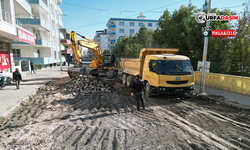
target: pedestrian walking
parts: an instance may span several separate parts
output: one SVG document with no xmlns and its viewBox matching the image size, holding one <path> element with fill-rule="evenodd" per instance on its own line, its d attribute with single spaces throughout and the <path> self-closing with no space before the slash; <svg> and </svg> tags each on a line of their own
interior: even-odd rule
<svg viewBox="0 0 250 150">
<path fill-rule="evenodd" d="M 145 106 L 142 96 L 143 94 L 142 93 L 144 90 L 144 82 L 141 80 L 139 75 L 136 75 L 136 79 L 132 82 L 133 92 L 135 97 L 137 101 L 137 110 L 140 111 L 139 103 L 140 99 L 142 104 L 143 110 L 145 110 Z"/>
<path fill-rule="evenodd" d="M 36 74 L 35 71 L 33 63 L 31 63 L 31 75 L 33 70 L 34 74 Z"/>
<path fill-rule="evenodd" d="M 70 61 L 68 59 L 67 64 L 68 62 L 68 66 L 70 66 Z"/>
<path fill-rule="evenodd" d="M 20 86 L 20 82 L 22 79 L 22 77 L 20 73 L 18 68 L 17 67 L 15 72 L 13 72 L 13 81 L 16 82 L 16 88 L 19 89 L 20 89 L 19 86 Z"/>
</svg>

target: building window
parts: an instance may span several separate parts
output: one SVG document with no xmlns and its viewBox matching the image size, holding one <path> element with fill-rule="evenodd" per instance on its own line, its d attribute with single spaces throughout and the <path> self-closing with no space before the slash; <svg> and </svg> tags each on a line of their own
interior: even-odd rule
<svg viewBox="0 0 250 150">
<path fill-rule="evenodd" d="M 139 26 L 143 26 L 143 23 L 139 23 Z"/>
<path fill-rule="evenodd" d="M 125 37 L 123 36 L 118 37 L 122 39 Z"/>
<path fill-rule="evenodd" d="M 148 23 L 148 27 L 152 27 L 152 23 Z"/>
<path fill-rule="evenodd" d="M 134 26 L 134 22 L 130 22 L 130 26 Z"/>
<path fill-rule="evenodd" d="M 134 29 L 130 29 L 130 33 L 134 33 Z"/>
<path fill-rule="evenodd" d="M 13 57 L 21 57 L 20 49 L 13 49 Z"/>
<path fill-rule="evenodd" d="M 156 23 L 156 27 L 158 27 L 158 23 Z"/>
<path fill-rule="evenodd" d="M 124 29 L 119 29 L 119 33 L 124 33 Z"/>
<path fill-rule="evenodd" d="M 119 22 L 120 27 L 121 26 L 124 26 L 124 22 Z"/>
</svg>

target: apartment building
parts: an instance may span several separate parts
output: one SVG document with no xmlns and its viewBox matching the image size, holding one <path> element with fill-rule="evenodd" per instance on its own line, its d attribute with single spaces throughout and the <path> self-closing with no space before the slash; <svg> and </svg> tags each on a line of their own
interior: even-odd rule
<svg viewBox="0 0 250 150">
<path fill-rule="evenodd" d="M 61 39 L 60 42 L 63 46 L 61 50 L 62 54 L 62 56 L 64 56 L 67 62 L 72 62 L 72 58 L 73 54 L 71 43 L 70 36 L 70 31 L 64 28 L 61 28 L 60 31 L 63 35 L 64 39 Z"/>
<path fill-rule="evenodd" d="M 14 0 L 16 29 L 18 34 L 18 41 L 13 42 L 12 45 L 13 52 L 15 64 L 17 66 L 21 66 L 22 71 L 29 71 L 29 63 L 31 62 L 35 65 L 37 69 L 49 68 L 55 66 L 60 63 L 61 58 L 61 50 L 65 48 L 61 44 L 60 39 L 64 39 L 64 35 L 59 31 L 59 27 L 63 27 L 62 18 L 62 11 L 59 5 L 63 0 Z M 65 61 L 64 56 L 61 61 Z"/>
<path fill-rule="evenodd" d="M 99 44 L 101 48 L 103 51 L 107 49 L 108 42 L 107 35 L 107 29 L 102 30 L 96 31 L 96 35 L 94 37 L 94 41 Z"/>
<path fill-rule="evenodd" d="M 14 9 L 14 0 L 0 0 L 0 9 L 1 7 L 0 16 L 0 73 L 8 74 L 12 72 L 15 68 L 13 57 L 12 49 L 11 44 L 14 41 L 18 39 L 16 29 Z"/>
<path fill-rule="evenodd" d="M 147 17 L 142 13 L 137 17 L 137 19 L 118 18 L 110 18 L 107 24 L 106 25 L 108 29 L 108 36 L 107 34 L 108 40 L 108 50 L 112 50 L 114 48 L 115 44 L 119 38 L 123 38 L 125 36 L 129 36 L 130 34 L 134 34 L 138 32 L 140 28 L 140 27 L 144 26 L 149 29 L 156 30 L 158 26 L 158 20 L 154 20 L 144 19 Z"/>
</svg>

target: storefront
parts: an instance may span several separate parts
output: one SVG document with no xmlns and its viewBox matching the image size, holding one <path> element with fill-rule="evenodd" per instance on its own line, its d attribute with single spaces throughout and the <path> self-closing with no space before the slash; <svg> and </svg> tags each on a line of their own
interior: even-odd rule
<svg viewBox="0 0 250 150">
<path fill-rule="evenodd" d="M 13 57 L 12 48 L 10 44 L 11 43 L 6 43 L 2 41 L 0 41 L 0 72 L 3 73 L 10 73 L 14 70 L 15 64 L 12 62 L 14 62 Z"/>
</svg>

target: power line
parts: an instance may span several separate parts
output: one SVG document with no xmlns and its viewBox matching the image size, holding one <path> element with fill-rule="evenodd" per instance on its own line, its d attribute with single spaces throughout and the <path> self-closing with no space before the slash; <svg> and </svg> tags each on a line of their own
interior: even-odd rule
<svg viewBox="0 0 250 150">
<path fill-rule="evenodd" d="M 68 3 L 63 2 L 63 4 L 65 4 L 78 7 L 90 9 L 102 11 L 106 11 L 110 14 L 109 10 L 108 9 L 96 8 L 83 6 L 74 4 Z"/>
<path fill-rule="evenodd" d="M 155 10 L 169 6 L 179 3 L 184 1 L 186 0 L 181 0 L 183 1 L 180 1 L 170 4 L 156 8 L 146 11 L 141 11 L 145 13 Z M 129 17 L 134 16 L 139 14 L 135 14 L 133 15 L 127 16 L 125 17 Z"/>
</svg>

